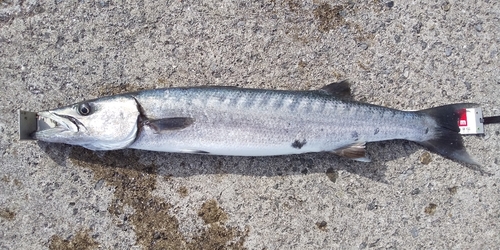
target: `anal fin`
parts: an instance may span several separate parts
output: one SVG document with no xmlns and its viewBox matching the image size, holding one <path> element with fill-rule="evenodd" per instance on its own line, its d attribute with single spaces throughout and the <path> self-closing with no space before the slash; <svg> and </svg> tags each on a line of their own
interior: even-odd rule
<svg viewBox="0 0 500 250">
<path fill-rule="evenodd" d="M 360 142 L 362 143 L 357 143 L 340 148 L 332 152 L 333 153 L 340 156 L 363 162 L 370 162 L 371 160 L 366 156 L 366 152 L 365 147 L 366 149 L 366 143 L 364 142 Z"/>
</svg>

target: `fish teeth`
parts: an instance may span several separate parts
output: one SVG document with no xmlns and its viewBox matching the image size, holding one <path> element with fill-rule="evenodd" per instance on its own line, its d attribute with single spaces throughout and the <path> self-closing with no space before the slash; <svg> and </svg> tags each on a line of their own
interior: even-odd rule
<svg viewBox="0 0 500 250">
<path fill-rule="evenodd" d="M 38 120 L 38 130 L 51 129 L 49 128 L 61 127 L 62 125 L 62 124 L 58 122 L 53 119 L 46 117 L 42 117 L 41 115 Z"/>
</svg>

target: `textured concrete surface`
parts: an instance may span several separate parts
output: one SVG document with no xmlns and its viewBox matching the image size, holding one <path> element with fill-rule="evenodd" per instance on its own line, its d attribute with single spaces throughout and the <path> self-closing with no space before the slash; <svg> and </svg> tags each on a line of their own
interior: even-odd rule
<svg viewBox="0 0 500 250">
<path fill-rule="evenodd" d="M 18 141 L 17 136 L 17 113 L 19 109 L 38 111 L 105 95 L 141 89 L 174 86 L 221 85 L 284 89 L 314 89 L 338 80 L 351 79 L 355 99 L 401 109 L 419 109 L 456 102 L 481 102 L 486 115 L 500 115 L 500 2 L 495 0 L 435 1 L 180 1 L 72 1 L 0 0 L 0 249 L 132 248 L 137 249 L 185 248 L 196 249 L 232 248 L 264 249 L 371 248 L 414 248 L 493 249 L 500 245 L 500 132 L 500 125 L 486 126 L 486 135 L 465 137 L 466 146 L 484 165 L 480 168 L 471 168 L 430 153 L 413 143 L 401 141 L 376 143 L 368 146 L 373 162 L 368 164 L 350 161 L 328 154 L 312 154 L 264 158 L 207 156 L 157 153 L 129 150 L 97 153 L 71 146 Z"/>
</svg>

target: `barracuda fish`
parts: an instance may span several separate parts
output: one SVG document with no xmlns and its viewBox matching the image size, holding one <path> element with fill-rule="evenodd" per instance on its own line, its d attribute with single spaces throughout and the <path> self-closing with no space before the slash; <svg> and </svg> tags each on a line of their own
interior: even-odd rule
<svg viewBox="0 0 500 250">
<path fill-rule="evenodd" d="M 403 111 L 354 101 L 350 99 L 350 89 L 347 81 L 327 85 L 319 90 L 297 91 L 250 89 L 231 87 L 187 87 L 156 89 L 116 95 L 85 101 L 65 107 L 37 113 L 39 119 L 50 125 L 35 132 L 32 137 L 42 141 L 77 145 L 93 150 L 114 150 L 128 148 L 167 152 L 246 156 L 264 156 L 294 154 L 326 151 L 361 161 L 369 161 L 365 154 L 365 143 L 398 139 L 413 141 L 445 157 L 464 163 L 479 165 L 466 151 L 459 133 L 458 120 L 463 109 L 479 106 L 467 103 L 447 105 L 419 111 Z"/>
</svg>

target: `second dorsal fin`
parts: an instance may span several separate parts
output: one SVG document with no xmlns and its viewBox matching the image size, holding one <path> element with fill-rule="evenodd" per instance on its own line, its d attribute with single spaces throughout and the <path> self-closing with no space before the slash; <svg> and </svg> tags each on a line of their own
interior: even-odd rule
<svg viewBox="0 0 500 250">
<path fill-rule="evenodd" d="M 352 99 L 350 86 L 350 82 L 348 80 L 344 80 L 342 81 L 333 83 L 326 85 L 317 91 L 321 91 L 323 93 L 337 97 L 345 99 Z"/>
</svg>

